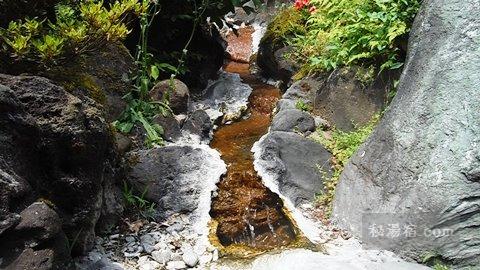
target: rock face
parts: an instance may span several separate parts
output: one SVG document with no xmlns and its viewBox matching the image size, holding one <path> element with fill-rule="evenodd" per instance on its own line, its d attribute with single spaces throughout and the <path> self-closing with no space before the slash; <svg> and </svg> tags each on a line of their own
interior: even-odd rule
<svg viewBox="0 0 480 270">
<path fill-rule="evenodd" d="M 153 120 L 154 123 L 158 124 L 163 128 L 164 132 L 163 136 L 165 140 L 172 142 L 176 141 L 181 137 L 181 133 L 180 126 L 178 122 L 173 115 L 168 116 L 158 115 Z"/>
<path fill-rule="evenodd" d="M 270 40 L 268 39 L 262 39 L 259 45 L 258 53 L 257 58 L 257 63 L 259 67 L 262 71 L 262 75 L 271 78 L 282 81 L 281 87 L 285 89 L 290 83 L 292 77 L 299 68 L 296 63 L 284 57 L 285 54 L 293 49 L 290 47 L 279 47 Z"/>
<path fill-rule="evenodd" d="M 271 130 L 274 131 L 295 131 L 299 132 L 304 133 L 308 131 L 315 131 L 315 121 L 313 117 L 309 114 L 300 110 L 296 109 L 284 109 L 277 113 L 274 117 L 272 121 Z"/>
<path fill-rule="evenodd" d="M 358 79 L 358 74 L 366 71 L 360 71 L 360 68 L 342 68 L 335 71 L 327 77 L 320 79 L 321 85 L 317 88 L 316 95 L 314 102 L 314 108 L 315 112 L 323 117 L 339 129 L 345 131 L 350 131 L 354 129 L 356 125 L 362 125 L 371 120 L 375 113 L 380 112 L 386 104 L 389 91 L 393 90 L 393 81 L 397 77 L 394 72 L 383 72 L 371 82 L 363 83 Z"/>
<path fill-rule="evenodd" d="M 101 112 L 92 101 L 82 101 L 44 78 L 32 76 L 16 76 L 0 75 L 0 180 L 0 215 L 10 217 L 6 227 L 15 225 L 15 215 L 38 198 L 50 201 L 59 214 L 63 224 L 62 228 L 70 239 L 78 237 L 73 250 L 80 253 L 89 249 L 93 243 L 95 225 L 103 227 L 113 223 L 122 209 L 117 197 L 118 191 L 113 187 L 116 173 L 116 155 L 114 151 L 111 134 Z"/>
<path fill-rule="evenodd" d="M 164 96 L 168 95 L 169 105 L 175 114 L 181 114 L 187 112 L 190 99 L 190 95 L 188 87 L 184 83 L 177 79 L 173 79 L 173 84 L 171 84 L 171 80 L 167 79 L 159 82 L 154 86 L 150 92 L 150 96 L 154 99 L 152 100 L 162 101 Z"/>
<path fill-rule="evenodd" d="M 316 192 L 321 191 L 323 187 L 323 173 L 330 174 L 330 162 L 331 154 L 321 145 L 292 132 L 273 131 L 264 136 L 254 147 L 255 151 L 255 168 L 272 175 L 279 187 L 279 191 L 297 205 L 304 202 L 312 201 Z"/>
<path fill-rule="evenodd" d="M 196 135 L 202 140 L 209 140 L 211 137 L 211 132 L 213 128 L 212 122 L 209 116 L 205 111 L 201 110 L 196 110 L 188 117 L 182 127 L 182 131 L 186 131 L 191 134 Z"/>
<path fill-rule="evenodd" d="M 4 234 L 0 236 L 2 243 L 0 250 L 3 260 L 0 265 L 4 269 L 71 269 L 69 264 L 70 256 L 67 246 L 67 239 L 61 227 L 62 223 L 57 213 L 42 202 L 35 202 L 20 213 L 20 223 Z"/>
<path fill-rule="evenodd" d="M 126 103 L 122 97 L 130 91 L 132 86 L 128 78 L 131 73 L 135 72 L 135 65 L 134 60 L 127 49 L 121 44 L 109 44 L 101 48 L 97 52 L 77 57 L 72 61 L 61 66 L 48 71 L 42 71 L 40 74 L 62 85 L 65 89 L 83 100 L 87 97 L 92 99 L 104 107 L 105 117 L 108 123 L 118 119 L 126 107 Z"/>
<path fill-rule="evenodd" d="M 336 191 L 334 206 L 334 217 L 338 224 L 359 236 L 362 231 L 362 215 L 370 213 L 398 213 L 402 222 L 408 221 L 419 228 L 435 229 L 447 232 L 436 237 L 425 235 L 420 230 L 416 237 L 402 237 L 390 242 L 387 248 L 418 259 L 423 253 L 432 251 L 457 266 L 480 266 L 480 240 L 478 233 L 480 222 L 480 155 L 479 151 L 480 137 L 479 78 L 480 62 L 480 19 L 478 15 L 478 1 L 474 0 L 426 0 L 422 5 L 411 32 L 408 58 L 400 82 L 397 95 L 377 129 L 366 143 L 353 157 L 343 173 Z M 430 223 L 422 223 L 426 218 Z M 363 241 L 374 242 L 368 238 Z"/>
<path fill-rule="evenodd" d="M 133 154 L 132 158 L 138 161 L 133 167 L 129 176 L 129 181 L 136 190 L 141 193 L 146 190 L 145 198 L 157 204 L 158 214 L 160 218 L 164 219 L 175 213 L 191 213 L 198 209 L 201 203 L 202 195 L 206 195 L 208 200 L 207 207 L 208 207 L 210 195 L 206 190 L 217 182 L 225 171 L 225 165 L 218 154 L 213 154 L 213 150 L 208 151 L 204 148 L 188 146 L 168 146 L 164 147 L 141 151 Z"/>
</svg>

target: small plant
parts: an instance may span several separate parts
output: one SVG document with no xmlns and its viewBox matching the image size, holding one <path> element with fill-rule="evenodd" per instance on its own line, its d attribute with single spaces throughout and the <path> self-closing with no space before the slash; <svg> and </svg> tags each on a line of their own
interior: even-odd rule
<svg viewBox="0 0 480 270">
<path fill-rule="evenodd" d="M 435 270 L 450 270 L 450 267 L 445 264 L 444 261 L 440 255 L 435 251 L 429 251 L 431 252 L 427 252 L 423 255 L 422 262 L 422 263 L 432 267 Z"/>
<path fill-rule="evenodd" d="M 146 12 L 149 1 L 145 0 L 118 0 L 107 6 L 103 1 L 83 0 L 66 4 L 62 3 L 55 5 L 56 15 L 55 20 L 51 21 L 41 20 L 37 18 L 11 21 L 6 29 L 0 28 L 0 40 L 2 45 L 0 52 L 7 55 L 14 61 L 21 61 L 34 62 L 48 67 L 80 54 L 91 52 L 103 46 L 108 42 L 114 42 L 125 38 L 130 31 L 127 27 L 126 21 L 129 14 L 141 15 Z"/>
<path fill-rule="evenodd" d="M 308 104 L 306 103 L 302 100 L 298 100 L 295 105 L 296 108 L 303 111 L 308 112 L 312 111 L 312 107 Z"/>
<path fill-rule="evenodd" d="M 373 117 L 367 124 L 362 127 L 357 128 L 355 131 L 345 132 L 334 129 L 331 134 L 331 136 L 327 138 L 323 135 L 321 130 L 318 130 L 314 136 L 313 139 L 326 147 L 332 154 L 333 171 L 332 176 L 329 177 L 322 171 L 324 175 L 324 190 L 317 197 L 317 203 L 326 207 L 328 217 L 331 213 L 331 205 L 334 197 L 336 185 L 345 166 L 350 158 L 357 150 L 363 142 L 367 139 L 374 129 L 382 116 L 379 114 Z"/>
<path fill-rule="evenodd" d="M 82 233 L 83 228 L 80 228 L 80 229 L 75 235 L 73 239 L 71 239 L 67 238 L 67 247 L 70 255 L 71 254 L 72 254 L 73 249 L 75 246 L 81 233 Z"/>
<path fill-rule="evenodd" d="M 128 207 L 133 209 L 136 214 L 137 210 L 143 218 L 148 219 L 153 219 L 155 212 L 155 208 L 156 204 L 145 199 L 145 196 L 148 190 L 147 191 L 147 187 L 139 197 L 133 193 L 133 188 L 129 188 L 127 183 L 124 180 L 123 192 L 123 196 L 127 206 Z"/>
</svg>

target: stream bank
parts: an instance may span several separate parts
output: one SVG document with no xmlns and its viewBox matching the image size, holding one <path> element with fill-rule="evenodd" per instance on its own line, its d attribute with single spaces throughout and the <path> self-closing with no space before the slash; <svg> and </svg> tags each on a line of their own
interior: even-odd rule
<svg viewBox="0 0 480 270">
<path fill-rule="evenodd" d="M 358 241 L 324 223 L 323 215 L 309 203 L 314 191 L 321 187 L 321 176 L 317 168 L 319 156 L 327 170 L 329 154 L 322 147 L 306 137 L 323 121 L 295 108 L 296 99 L 307 93 L 304 88 L 292 86 L 281 98 L 277 89 L 262 83 L 248 73 L 248 64 L 231 64 L 221 71 L 218 80 L 210 82 L 200 97 L 193 101 L 190 110 L 208 117 L 201 117 L 202 121 L 192 123 L 192 127 L 207 126 L 202 124 L 211 121 L 218 125 L 212 141 L 211 133 L 201 135 L 192 133 L 192 129 L 181 128 L 181 138 L 162 147 L 130 153 L 134 160 L 129 179 L 140 190 L 148 186 L 147 198 L 157 203 L 157 210 L 161 215 L 158 223 L 139 220 L 126 220 L 108 236 L 95 238 L 96 247 L 89 255 L 78 260 L 78 265 L 84 269 L 233 269 L 314 269 L 318 263 L 330 269 L 343 269 L 355 267 L 359 269 L 428 269 L 421 266 L 405 262 L 387 251 L 364 250 Z M 234 243 L 259 248 L 263 255 L 240 259 L 221 246 Z M 299 235 L 303 235 L 320 248 L 307 249 L 290 246 Z M 295 112 L 293 117 L 281 117 L 282 111 Z M 209 227 L 212 223 L 210 216 L 219 221 L 217 227 Z M 219 241 L 212 241 L 212 234 L 218 236 Z M 274 106 L 276 114 L 271 122 Z M 245 196 L 249 193 L 256 196 Z"/>
</svg>

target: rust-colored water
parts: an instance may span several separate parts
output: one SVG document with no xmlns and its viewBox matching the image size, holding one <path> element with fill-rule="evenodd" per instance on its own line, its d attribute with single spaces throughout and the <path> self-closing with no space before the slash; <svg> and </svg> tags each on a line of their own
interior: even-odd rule
<svg viewBox="0 0 480 270">
<path fill-rule="evenodd" d="M 283 210 L 283 204 L 280 198 L 263 185 L 253 166 L 253 157 L 251 150 L 254 143 L 260 139 L 267 131 L 270 123 L 272 110 L 280 96 L 279 90 L 256 79 L 248 73 L 248 64 L 230 63 L 226 67 L 226 71 L 239 73 L 244 81 L 252 87 L 253 91 L 249 99 L 249 117 L 229 125 L 222 126 L 215 133 L 211 144 L 212 148 L 216 149 L 222 154 L 222 158 L 227 164 L 228 168 L 227 173 L 219 183 L 218 196 L 213 199 L 211 215 L 217 223 L 216 234 L 220 242 L 224 247 L 233 244 L 240 244 L 260 250 L 266 250 L 281 246 L 285 246 L 296 240 L 295 228 Z"/>
<path fill-rule="evenodd" d="M 238 29 L 237 33 L 231 32 L 226 35 L 225 40 L 227 44 L 226 51 L 229 55 L 231 60 L 237 62 L 248 63 L 252 54 L 252 35 L 255 31 L 252 26 L 249 26 Z"/>
</svg>

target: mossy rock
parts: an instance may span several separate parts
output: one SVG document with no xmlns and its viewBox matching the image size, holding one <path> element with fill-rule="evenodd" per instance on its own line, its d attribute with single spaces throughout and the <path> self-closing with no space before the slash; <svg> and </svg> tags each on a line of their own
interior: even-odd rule
<svg viewBox="0 0 480 270">
<path fill-rule="evenodd" d="M 109 44 L 100 50 L 86 55 L 79 56 L 68 63 L 50 70 L 42 75 L 51 79 L 61 84 L 68 91 L 80 97 L 87 97 L 94 100 L 100 105 L 104 107 L 105 116 L 108 121 L 113 121 L 117 119 L 123 111 L 126 105 L 122 98 L 126 94 L 131 90 L 132 85 L 128 79 L 135 69 L 134 59 L 123 45 L 119 44 Z"/>
<path fill-rule="evenodd" d="M 290 84 L 291 78 L 297 71 L 296 63 L 284 56 L 286 52 L 288 52 L 293 49 L 286 44 L 287 39 L 295 35 L 304 33 L 305 29 L 305 20 L 304 16 L 293 8 L 287 8 L 280 11 L 268 26 L 265 34 L 260 43 L 257 58 L 257 63 L 262 72 L 263 76 L 282 81 L 281 88 L 285 88 Z"/>
</svg>

